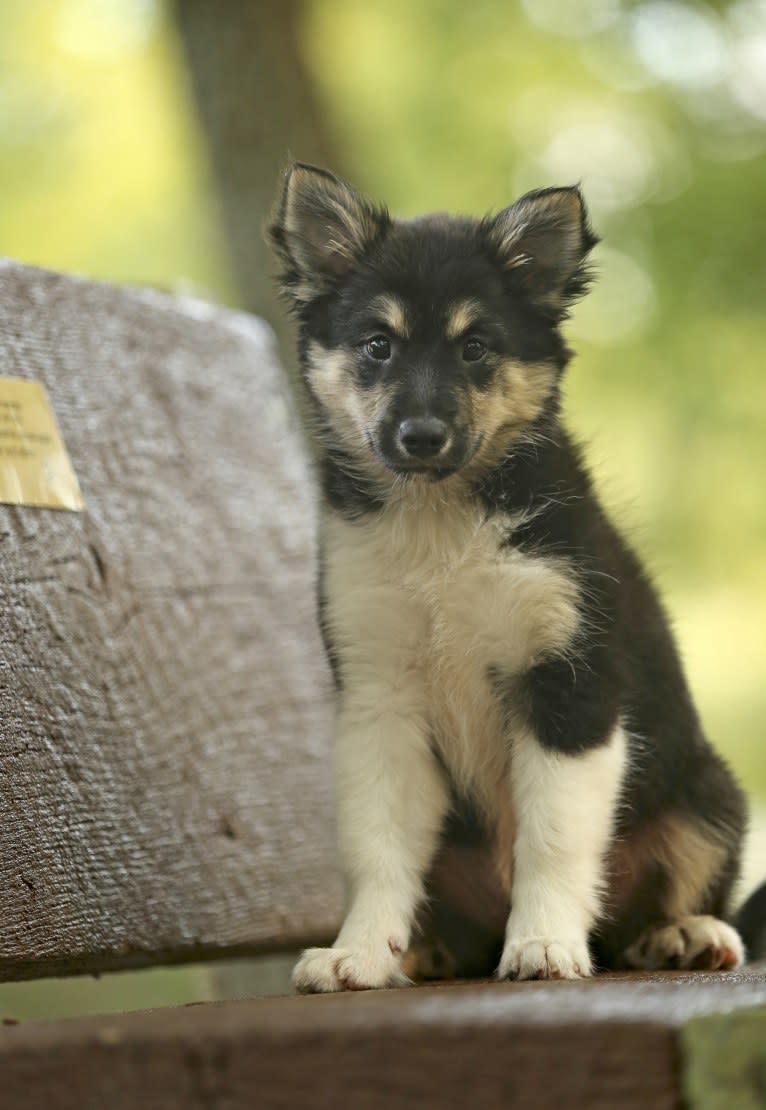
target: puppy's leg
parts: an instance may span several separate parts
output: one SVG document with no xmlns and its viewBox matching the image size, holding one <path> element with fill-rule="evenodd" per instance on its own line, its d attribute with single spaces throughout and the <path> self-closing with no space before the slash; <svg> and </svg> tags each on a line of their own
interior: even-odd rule
<svg viewBox="0 0 766 1110">
<path fill-rule="evenodd" d="M 511 762 L 511 778 L 516 827 L 511 905 L 503 951 L 497 973 L 499 978 L 576 978 L 592 972 L 587 935 L 598 914 L 603 880 L 603 862 L 613 828 L 617 801 L 625 765 L 626 743 L 622 728 L 616 727 L 607 741 L 580 754 L 568 754 L 543 745 L 531 730 L 521 730 L 514 739 Z"/>
<path fill-rule="evenodd" d="M 726 912 L 730 890 L 736 875 L 742 824 L 738 827 L 730 818 L 726 837 L 721 829 L 714 831 L 706 827 L 702 821 L 688 816 L 668 815 L 658 820 L 643 838 L 643 853 L 649 856 L 649 869 L 662 879 L 656 884 L 659 895 L 656 916 L 624 950 L 622 962 L 630 967 L 649 970 L 676 968 L 715 970 L 736 968 L 744 962 L 744 947 L 736 929 L 718 917 Z"/>
<path fill-rule="evenodd" d="M 349 910 L 333 949 L 307 949 L 294 970 L 293 983 L 302 992 L 385 987 L 406 983 L 400 960 L 408 945 L 417 906 L 423 896 L 424 878 L 433 856 L 448 803 L 448 791 L 431 750 L 426 719 L 401 691 L 372 685 L 344 694 L 336 746 L 340 851 L 350 894 Z"/>
</svg>

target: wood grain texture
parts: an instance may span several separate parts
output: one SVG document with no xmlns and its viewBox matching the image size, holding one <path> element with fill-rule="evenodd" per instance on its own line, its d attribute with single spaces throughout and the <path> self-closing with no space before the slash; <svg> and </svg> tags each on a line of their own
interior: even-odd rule
<svg viewBox="0 0 766 1110">
<path fill-rule="evenodd" d="M 451 984 L 403 990 L 209 1004 L 161 1011 L 0 1028 L 0 1068 L 3 1110 L 42 1105 L 51 1110 L 121 1110 L 139 1105 L 147 1110 L 271 1108 L 352 1107 L 356 1110 L 491 1107 L 668 1110 L 681 1106 L 680 1030 L 689 1018 L 721 1011 L 743 1010 L 766 1000 L 764 967 L 726 974 L 615 975 L 585 982 Z"/>
<path fill-rule="evenodd" d="M 328 747 L 331 690 L 314 618 L 314 487 L 266 326 L 254 318 L 148 292 L 108 287 L 7 263 L 0 267 L 0 374 L 45 382 L 86 500 L 84 515 L 0 505 L 0 977 L 11 978 L 119 967 L 320 941 L 333 933 L 341 910 L 341 888 L 336 870 Z"/>
</svg>

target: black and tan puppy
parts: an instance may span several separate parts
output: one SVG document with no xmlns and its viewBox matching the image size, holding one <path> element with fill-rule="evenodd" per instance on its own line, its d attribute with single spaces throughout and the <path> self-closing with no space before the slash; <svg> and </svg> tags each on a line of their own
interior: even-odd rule
<svg viewBox="0 0 766 1110">
<path fill-rule="evenodd" d="M 300 354 L 322 452 L 320 616 L 340 698 L 336 744 L 340 847 L 349 889 L 348 914 L 333 948 L 305 951 L 293 975 L 300 991 L 382 987 L 403 981 L 424 905 L 455 934 L 440 967 L 478 973 L 493 958 L 499 978 L 572 978 L 589 975 L 595 966 L 732 968 L 744 960 L 740 935 L 725 921 L 746 817 L 742 794 L 702 733 L 663 609 L 646 575 L 599 505 L 586 470 L 560 419 L 560 382 L 570 355 L 560 330 L 569 306 L 588 286 L 587 258 L 595 242 L 578 188 L 554 188 L 528 194 L 492 218 L 394 220 L 328 172 L 297 163 L 288 172 L 270 237 L 282 264 L 281 286 L 299 322 Z M 450 855 L 437 855 L 446 832 L 458 840 L 454 857 L 478 892 L 488 890 L 487 874 L 478 882 L 479 847 L 492 853 L 494 898 L 462 900 L 460 930 L 439 901 L 450 896 Z"/>
</svg>

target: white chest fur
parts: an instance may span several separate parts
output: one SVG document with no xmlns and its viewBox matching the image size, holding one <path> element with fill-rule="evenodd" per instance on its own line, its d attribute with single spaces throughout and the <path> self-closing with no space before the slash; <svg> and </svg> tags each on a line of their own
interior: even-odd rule
<svg viewBox="0 0 766 1110">
<path fill-rule="evenodd" d="M 547 654 L 563 649 L 574 635 L 578 620 L 576 583 L 562 560 L 526 555 L 503 542 L 512 523 L 508 518 L 486 517 L 476 505 L 441 500 L 438 486 L 403 499 L 354 524 L 330 512 L 323 523 L 328 623 L 340 657 L 346 697 L 361 687 L 384 707 L 396 702 L 402 712 L 422 716 L 455 780 L 497 816 L 495 802 L 507 771 L 508 747 L 500 708 L 488 677 L 492 668 L 507 674 L 521 674 Z"/>
</svg>

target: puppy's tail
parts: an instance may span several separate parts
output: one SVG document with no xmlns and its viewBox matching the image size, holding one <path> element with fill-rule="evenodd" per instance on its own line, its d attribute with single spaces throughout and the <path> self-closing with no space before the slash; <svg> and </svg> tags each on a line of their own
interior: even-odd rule
<svg viewBox="0 0 766 1110">
<path fill-rule="evenodd" d="M 751 894 L 736 914 L 735 924 L 746 947 L 749 962 L 760 959 L 766 959 L 766 881 Z"/>
</svg>

